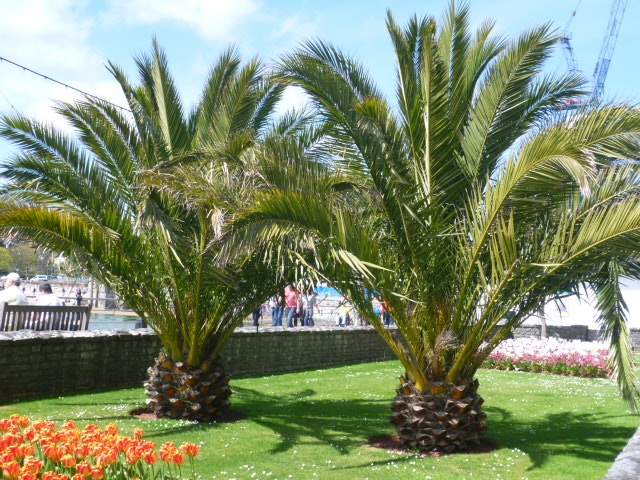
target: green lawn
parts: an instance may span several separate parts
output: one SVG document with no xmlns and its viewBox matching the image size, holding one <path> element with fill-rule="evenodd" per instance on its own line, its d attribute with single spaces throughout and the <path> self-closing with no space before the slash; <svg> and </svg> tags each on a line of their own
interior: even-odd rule
<svg viewBox="0 0 640 480">
<path fill-rule="evenodd" d="M 143 405 L 144 396 L 142 388 L 19 402 L 0 406 L 0 418 L 15 413 L 60 422 L 75 418 L 80 428 L 89 422 L 104 426 L 116 421 L 123 433 L 132 434 L 134 426 L 144 428 L 147 438 L 159 444 L 169 440 L 198 442 L 202 449 L 195 468 L 203 479 L 453 479 L 601 479 L 640 423 L 640 417 L 633 415 L 619 397 L 612 381 L 599 379 L 583 379 L 537 374 L 481 370 L 479 377 L 490 425 L 487 437 L 498 444 L 498 449 L 488 454 L 454 455 L 436 458 L 394 453 L 368 447 L 367 437 L 393 432 L 388 420 L 390 405 L 401 369 L 399 362 L 392 361 L 313 371 L 233 380 L 233 409 L 248 414 L 247 418 L 238 422 L 202 425 L 178 421 L 137 420 L 128 414 L 130 410 Z"/>
</svg>

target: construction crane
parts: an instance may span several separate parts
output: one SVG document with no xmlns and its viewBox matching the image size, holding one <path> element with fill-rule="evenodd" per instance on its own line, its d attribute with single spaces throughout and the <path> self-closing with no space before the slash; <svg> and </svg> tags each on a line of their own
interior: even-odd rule
<svg viewBox="0 0 640 480">
<path fill-rule="evenodd" d="M 626 9 L 627 0 L 614 0 L 611 11 L 609 21 L 593 76 L 593 90 L 590 98 L 590 102 L 594 102 L 598 100 L 604 91 L 604 84 L 615 47 L 619 32 L 621 23 Z M 569 72 L 572 73 L 579 71 L 575 59 L 574 52 L 571 42 L 572 36 L 569 30 L 571 23 L 576 15 L 577 10 L 582 0 L 580 0 L 572 13 L 570 18 L 562 33 L 561 41 Z M 569 101 L 563 108 L 577 108 L 579 103 L 575 101 Z"/>
<path fill-rule="evenodd" d="M 571 44 L 572 35 L 570 31 L 570 26 L 577 13 L 577 10 L 582 0 L 580 0 L 573 11 L 562 33 L 561 42 L 564 48 L 563 49 L 569 72 L 574 73 L 578 71 L 573 48 Z"/>
<path fill-rule="evenodd" d="M 600 53 L 594 72 L 594 87 L 591 99 L 593 101 L 597 101 L 604 91 L 604 84 L 618 36 L 620 28 L 627 4 L 627 0 L 615 0 L 613 4 L 607 29 Z"/>
</svg>

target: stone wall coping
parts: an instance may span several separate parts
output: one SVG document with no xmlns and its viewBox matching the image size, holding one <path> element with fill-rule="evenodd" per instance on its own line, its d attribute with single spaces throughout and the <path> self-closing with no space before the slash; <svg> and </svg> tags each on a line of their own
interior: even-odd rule
<svg viewBox="0 0 640 480">
<path fill-rule="evenodd" d="M 640 478 L 640 427 L 632 437 L 621 453 L 619 454 L 603 480 L 636 480 Z"/>
<path fill-rule="evenodd" d="M 94 338 L 120 336 L 140 336 L 157 335 L 151 328 L 142 328 L 140 329 L 85 330 L 83 331 L 43 331 L 23 330 L 8 332 L 0 332 L 0 342 L 5 341 L 14 341 L 51 338 Z M 260 327 L 257 331 L 255 327 L 239 327 L 234 331 L 234 335 L 252 335 L 268 333 L 276 333 L 288 335 L 323 332 L 334 332 L 338 330 L 338 327 L 328 326 L 318 326 L 316 327 L 295 327 L 291 328 L 275 327 Z M 349 331 L 373 331 L 373 326 L 349 326 L 345 327 L 340 327 L 340 330 Z M 390 330 L 397 330 L 397 328 L 392 326 Z"/>
</svg>

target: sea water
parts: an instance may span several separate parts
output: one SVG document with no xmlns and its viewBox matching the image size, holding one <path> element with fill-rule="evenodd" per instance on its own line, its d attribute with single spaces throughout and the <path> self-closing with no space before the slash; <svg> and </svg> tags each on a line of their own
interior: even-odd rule
<svg viewBox="0 0 640 480">
<path fill-rule="evenodd" d="M 136 323 L 141 319 L 137 316 L 113 314 L 91 313 L 88 330 L 102 330 L 125 329 L 134 329 Z"/>
</svg>

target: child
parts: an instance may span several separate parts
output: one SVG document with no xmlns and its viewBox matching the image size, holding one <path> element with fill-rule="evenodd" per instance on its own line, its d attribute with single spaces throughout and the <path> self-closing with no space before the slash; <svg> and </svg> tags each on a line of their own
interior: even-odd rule
<svg viewBox="0 0 640 480">
<path fill-rule="evenodd" d="M 337 326 L 341 327 L 349 324 L 349 317 L 350 307 L 346 300 L 342 300 L 338 307 L 337 311 L 338 313 L 338 317 Z"/>
</svg>

